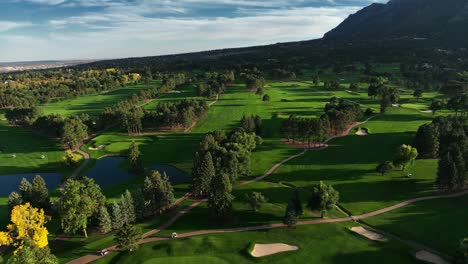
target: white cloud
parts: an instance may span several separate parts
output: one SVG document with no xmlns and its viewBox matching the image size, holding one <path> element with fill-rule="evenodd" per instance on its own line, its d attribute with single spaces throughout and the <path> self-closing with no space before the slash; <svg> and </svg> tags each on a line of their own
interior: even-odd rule
<svg viewBox="0 0 468 264">
<path fill-rule="evenodd" d="M 24 22 L 6 21 L 0 21 L 0 32 L 6 31 L 17 28 L 22 27 L 32 26 L 33 24 L 29 22 Z"/>
</svg>

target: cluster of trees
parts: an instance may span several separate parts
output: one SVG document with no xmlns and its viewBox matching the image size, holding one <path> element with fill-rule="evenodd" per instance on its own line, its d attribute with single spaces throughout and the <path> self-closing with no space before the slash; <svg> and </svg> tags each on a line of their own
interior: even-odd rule
<svg viewBox="0 0 468 264">
<path fill-rule="evenodd" d="M 115 89 L 125 85 L 137 83 L 140 79 L 140 74 L 136 73 L 126 72 L 112 68 L 100 70 L 90 70 L 82 71 L 70 68 L 68 69 L 62 69 L 42 71 L 29 71 L 17 73 L 0 74 L 0 108 L 28 108 L 45 103 L 72 98 L 79 96 Z"/>
<path fill-rule="evenodd" d="M 368 89 L 368 96 L 371 97 L 376 98 L 380 98 L 381 102 L 381 113 L 385 113 L 387 107 L 389 107 L 393 104 L 395 104 L 399 101 L 400 95 L 400 91 L 396 88 L 390 88 L 385 85 L 385 83 L 379 82 L 375 82 L 371 83 Z"/>
<path fill-rule="evenodd" d="M 288 141 L 292 140 L 294 142 L 297 140 L 304 142 L 307 142 L 309 147 L 311 147 L 311 143 L 315 144 L 324 141 L 327 137 L 330 128 L 330 124 L 327 116 L 323 116 L 320 118 L 301 118 L 291 115 L 288 119 L 283 122 L 281 130 L 287 137 Z"/>
<path fill-rule="evenodd" d="M 8 198 L 8 206 L 11 211 L 15 206 L 27 203 L 36 208 L 41 208 L 47 211 L 50 211 L 51 205 L 48 190 L 45 183 L 44 179 L 40 176 L 36 175 L 33 179 L 32 183 L 25 178 L 22 179 L 20 183 L 18 188 L 18 192 L 11 192 Z"/>
<path fill-rule="evenodd" d="M 206 114 L 209 107 L 205 100 L 182 100 L 175 102 L 162 102 L 157 105 L 155 111 L 146 112 L 144 118 L 144 122 L 145 126 L 158 127 L 174 127 L 179 126 L 188 127 L 193 124 L 193 122 L 199 119 Z"/>
<path fill-rule="evenodd" d="M 234 198 L 231 193 L 232 189 L 232 183 L 236 181 L 238 177 L 242 175 L 247 176 L 250 174 L 250 159 L 251 153 L 262 140 L 253 133 L 247 133 L 242 127 L 227 134 L 223 131 L 215 131 L 207 134 L 200 144 L 198 150 L 194 156 L 191 183 L 191 189 L 194 196 L 201 197 L 208 197 L 208 204 L 212 212 L 218 217 L 225 217 L 232 208 L 232 201 Z"/>
<path fill-rule="evenodd" d="M 334 189 L 331 185 L 328 185 L 321 181 L 312 187 L 311 194 L 308 200 L 307 206 L 310 210 L 319 211 L 321 215 L 321 219 L 325 217 L 327 212 L 331 210 L 338 204 L 339 200 L 339 192 Z M 295 189 L 291 198 L 286 208 L 285 215 L 282 222 L 290 227 L 294 227 L 297 223 L 299 218 L 303 213 L 303 208 L 300 196 L 299 190 Z"/>
<path fill-rule="evenodd" d="M 293 80 L 297 78 L 296 73 L 292 70 L 281 68 L 277 68 L 270 71 L 270 76 L 274 79 L 289 80 Z"/>
<path fill-rule="evenodd" d="M 197 88 L 197 95 L 206 97 L 210 98 L 221 94 L 225 92 L 226 87 L 234 83 L 235 79 L 235 75 L 234 71 L 227 71 L 220 74 L 216 72 L 209 72 L 205 73 L 201 76 L 200 76 L 196 86 Z"/>
<path fill-rule="evenodd" d="M 265 88 L 266 81 L 264 78 L 264 77 L 256 75 L 251 74 L 245 76 L 245 83 L 248 90 L 253 91 L 263 90 L 264 86 Z"/>
<path fill-rule="evenodd" d="M 431 124 L 422 125 L 418 130 L 414 140 L 414 144 L 420 152 L 422 158 L 439 158 L 439 163 L 436 184 L 440 190 L 449 191 L 465 187 L 468 180 L 468 176 L 466 160 L 468 160 L 468 148 L 466 143 L 468 139 L 467 135 L 468 131 L 468 118 L 465 116 L 450 116 L 446 117 L 436 117 Z"/>
<path fill-rule="evenodd" d="M 336 90 L 340 89 L 340 82 L 335 80 L 331 80 L 333 81 L 325 81 L 324 84 L 324 88 L 327 89 L 332 90 Z"/>
<path fill-rule="evenodd" d="M 329 122 L 330 129 L 332 134 L 338 134 L 345 130 L 354 122 L 358 120 L 363 117 L 363 113 L 361 109 L 359 104 L 354 103 L 341 98 L 333 97 L 330 102 L 326 104 L 325 109 L 325 115 Z"/>
<path fill-rule="evenodd" d="M 246 132 L 251 133 L 255 133 L 258 135 L 262 134 L 262 120 L 260 116 L 256 115 L 255 116 L 253 115 L 249 116 L 243 115 L 242 119 L 241 120 L 241 126 Z"/>
<path fill-rule="evenodd" d="M 393 160 L 391 161 L 386 161 L 381 163 L 376 167 L 376 171 L 383 175 L 391 171 L 396 168 L 399 168 L 404 171 L 410 165 L 412 165 L 418 156 L 418 150 L 410 145 L 403 144 L 398 148 Z"/>
</svg>

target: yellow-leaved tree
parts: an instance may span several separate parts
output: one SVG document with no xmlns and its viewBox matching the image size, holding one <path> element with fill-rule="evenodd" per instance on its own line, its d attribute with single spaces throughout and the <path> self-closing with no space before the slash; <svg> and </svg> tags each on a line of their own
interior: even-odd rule
<svg viewBox="0 0 468 264">
<path fill-rule="evenodd" d="M 18 248 L 21 248 L 25 240 L 30 240 L 39 248 L 45 248 L 48 244 L 48 231 L 45 226 L 45 223 L 51 219 L 45 215 L 43 209 L 34 208 L 28 203 L 24 204 L 13 207 L 11 214 L 11 224 L 7 225 L 7 232 L 0 232 L 0 246 L 7 245 L 12 245 L 12 244 Z"/>
</svg>

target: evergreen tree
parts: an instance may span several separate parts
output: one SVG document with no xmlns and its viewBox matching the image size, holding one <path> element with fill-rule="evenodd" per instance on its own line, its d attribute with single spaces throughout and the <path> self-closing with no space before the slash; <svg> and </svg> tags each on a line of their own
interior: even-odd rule
<svg viewBox="0 0 468 264">
<path fill-rule="evenodd" d="M 16 206 L 22 204 L 23 204 L 23 200 L 21 195 L 17 192 L 11 192 L 8 198 L 8 206 L 10 211 Z"/>
<path fill-rule="evenodd" d="M 197 195 L 195 196 L 203 197 L 207 195 L 209 191 L 212 179 L 215 175 L 215 168 L 213 162 L 212 157 L 210 152 L 206 152 L 201 161 L 197 165 L 199 166 L 195 169 L 194 167 L 193 181 L 192 186 L 193 193 Z M 198 156 L 198 152 L 196 155 Z"/>
<path fill-rule="evenodd" d="M 438 129 L 431 124 L 426 124 L 419 127 L 413 143 L 419 154 L 421 158 L 438 158 L 439 154 L 439 137 L 440 137 Z"/>
<path fill-rule="evenodd" d="M 44 180 L 41 176 L 37 175 L 36 175 L 33 180 L 32 185 L 32 190 L 31 195 L 35 198 L 31 201 L 30 201 L 33 206 L 37 208 L 42 208 L 46 210 L 50 208 L 50 203 L 48 190 L 46 186 L 46 184 Z"/>
<path fill-rule="evenodd" d="M 138 242 L 142 237 L 142 230 L 138 227 L 134 225 L 130 225 L 126 224 L 119 228 L 115 235 L 115 240 L 117 243 L 119 248 L 125 251 L 129 251 L 132 252 L 137 250 L 139 246 Z"/>
<path fill-rule="evenodd" d="M 145 218 L 147 208 L 145 198 L 143 192 L 143 191 L 140 187 L 132 192 L 132 196 L 134 201 L 135 212 L 136 218 L 137 220 L 141 220 Z"/>
<path fill-rule="evenodd" d="M 300 198 L 300 194 L 297 188 L 295 189 L 294 190 L 293 195 L 291 199 L 292 204 L 294 207 L 295 212 L 298 217 L 302 215 L 303 213 L 303 208 L 302 203 Z"/>
<path fill-rule="evenodd" d="M 136 220 L 134 201 L 131 194 L 129 190 L 126 190 L 124 194 L 123 193 L 121 197 L 121 201 L 120 205 L 123 218 L 125 223 L 128 224 L 134 223 Z"/>
<path fill-rule="evenodd" d="M 112 228 L 116 230 L 120 228 L 125 224 L 125 220 L 122 212 L 121 207 L 115 200 L 112 205 Z"/>
<path fill-rule="evenodd" d="M 285 215 L 283 219 L 283 223 L 287 225 L 289 227 L 293 227 L 297 224 L 298 220 L 298 216 L 296 212 L 294 202 L 291 200 L 288 204 L 286 208 Z"/>
<path fill-rule="evenodd" d="M 87 127 L 78 116 L 71 116 L 66 118 L 64 122 L 61 140 L 63 144 L 67 145 L 69 149 L 74 149 L 78 147 L 84 140 L 88 135 Z"/>
<path fill-rule="evenodd" d="M 144 191 L 145 200 L 149 202 L 149 206 L 153 212 L 160 212 L 164 210 L 173 205 L 175 201 L 173 193 L 173 189 L 168 177 L 165 173 L 162 177 L 158 171 L 152 171 L 149 176 L 145 177 L 143 193 Z"/>
<path fill-rule="evenodd" d="M 101 206 L 99 212 L 99 218 L 98 216 L 99 224 L 99 231 L 104 234 L 110 232 L 112 229 L 112 221 L 107 209 L 106 206 Z"/>
<path fill-rule="evenodd" d="M 32 195 L 32 189 L 33 189 L 32 185 L 26 178 L 22 178 L 22 179 L 19 186 L 19 192 L 23 200 L 23 202 L 31 202 L 34 198 Z"/>
<path fill-rule="evenodd" d="M 232 186 L 228 176 L 225 174 L 221 174 L 215 176 L 212 181 L 210 190 L 208 196 L 208 206 L 215 216 L 223 218 L 231 211 L 232 207 L 232 202 L 235 197 L 231 194 L 232 190 Z"/>
<path fill-rule="evenodd" d="M 140 173 L 143 171 L 143 167 L 141 159 L 140 154 L 139 148 L 135 141 L 132 141 L 132 142 L 129 148 L 129 152 L 128 159 L 132 168 L 136 173 Z"/>
</svg>

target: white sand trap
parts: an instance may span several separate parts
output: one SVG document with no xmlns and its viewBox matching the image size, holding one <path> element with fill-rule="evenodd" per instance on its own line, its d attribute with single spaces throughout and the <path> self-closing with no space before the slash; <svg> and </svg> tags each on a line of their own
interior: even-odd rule
<svg viewBox="0 0 468 264">
<path fill-rule="evenodd" d="M 354 134 L 361 136 L 367 136 L 368 134 L 368 133 L 365 129 L 361 129 L 359 130 Z"/>
<path fill-rule="evenodd" d="M 254 248 L 250 254 L 254 257 L 260 257 L 267 256 L 283 252 L 291 251 L 295 251 L 299 249 L 298 248 L 297 246 L 290 245 L 282 243 L 277 243 L 273 244 L 255 244 Z"/>
<path fill-rule="evenodd" d="M 401 105 L 399 104 L 392 104 L 392 107 L 401 107 Z"/>
<path fill-rule="evenodd" d="M 97 150 L 101 150 L 105 148 L 105 145 L 101 145 L 96 148 L 90 147 L 87 149 L 95 151 Z"/>
<path fill-rule="evenodd" d="M 419 250 L 421 251 L 416 252 L 415 257 L 419 260 L 430 263 L 439 264 L 449 264 L 448 262 L 443 259 L 439 256 L 424 250 Z"/>
<path fill-rule="evenodd" d="M 363 228 L 364 227 L 359 226 L 357 227 L 352 227 L 351 230 L 352 231 L 369 239 L 375 241 L 385 241 L 387 240 L 386 237 L 378 233 L 373 232 Z"/>
<path fill-rule="evenodd" d="M 433 113 L 433 111 L 431 110 L 424 110 L 420 112 L 424 113 Z"/>
</svg>

